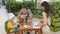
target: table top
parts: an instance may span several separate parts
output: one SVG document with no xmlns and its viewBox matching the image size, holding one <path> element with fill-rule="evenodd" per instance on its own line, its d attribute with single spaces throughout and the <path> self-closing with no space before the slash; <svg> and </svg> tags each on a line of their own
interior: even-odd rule
<svg viewBox="0 0 60 34">
<path fill-rule="evenodd" d="M 27 28 L 23 27 L 26 25 L 21 25 L 20 23 L 20 30 L 34 30 L 41 29 L 41 27 L 33 27 L 32 28 L 31 23 L 27 23 L 27 26 L 31 26 L 29 27 L 25 27 Z"/>
</svg>

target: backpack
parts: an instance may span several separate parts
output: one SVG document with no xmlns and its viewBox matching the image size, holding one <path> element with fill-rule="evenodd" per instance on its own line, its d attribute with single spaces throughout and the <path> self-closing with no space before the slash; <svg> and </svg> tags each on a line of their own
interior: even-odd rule
<svg viewBox="0 0 60 34">
<path fill-rule="evenodd" d="M 6 21 L 5 24 L 5 31 L 8 32 L 13 33 L 18 31 L 18 27 L 13 28 L 13 23 L 10 21 Z"/>
<path fill-rule="evenodd" d="M 58 13 L 54 13 L 56 14 L 50 16 L 51 20 L 50 18 L 51 23 L 50 28 L 51 31 L 54 32 L 60 31 L 60 15 Z"/>
</svg>

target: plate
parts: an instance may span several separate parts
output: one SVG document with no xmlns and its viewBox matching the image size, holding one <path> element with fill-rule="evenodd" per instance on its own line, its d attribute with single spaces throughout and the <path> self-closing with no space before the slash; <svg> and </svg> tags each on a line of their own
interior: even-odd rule
<svg viewBox="0 0 60 34">
<path fill-rule="evenodd" d="M 24 28 L 29 28 L 31 26 L 25 25 L 24 24 Z"/>
</svg>

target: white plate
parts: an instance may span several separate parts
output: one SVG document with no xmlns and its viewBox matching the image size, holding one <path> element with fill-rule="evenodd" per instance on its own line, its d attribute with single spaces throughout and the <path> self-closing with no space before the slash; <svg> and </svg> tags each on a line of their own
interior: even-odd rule
<svg viewBox="0 0 60 34">
<path fill-rule="evenodd" d="M 25 28 L 29 28 L 31 26 L 25 25 L 24 26 Z"/>
<path fill-rule="evenodd" d="M 41 28 L 39 27 L 32 27 L 35 28 Z"/>
</svg>

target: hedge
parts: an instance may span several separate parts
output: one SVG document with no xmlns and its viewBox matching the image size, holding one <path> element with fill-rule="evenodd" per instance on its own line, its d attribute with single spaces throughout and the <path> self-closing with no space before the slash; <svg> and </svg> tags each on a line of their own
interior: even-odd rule
<svg viewBox="0 0 60 34">
<path fill-rule="evenodd" d="M 22 2 L 17 2 L 13 1 L 15 2 L 9 2 L 11 3 L 7 2 L 6 5 L 6 7 L 8 11 L 9 12 L 13 12 L 16 16 L 20 10 L 22 6 L 22 5 L 26 5 L 30 8 L 28 9 L 31 9 L 33 14 L 36 15 L 41 15 L 37 17 L 40 17 L 41 16 L 43 11 L 40 9 L 36 9 L 36 4 L 34 2 L 30 1 L 26 2 L 28 1 Z M 49 2 L 49 3 L 56 13 L 60 14 L 60 2 Z"/>
<path fill-rule="evenodd" d="M 27 2 L 28 1 L 24 2 L 19 2 L 11 3 L 13 2 L 7 3 L 6 2 L 6 7 L 8 11 L 8 12 L 12 12 L 16 14 L 17 11 L 17 14 L 20 10 L 23 4 L 24 5 L 25 5 L 29 7 L 30 10 L 31 8 L 31 10 L 35 8 L 35 3 L 31 1 Z"/>
</svg>

